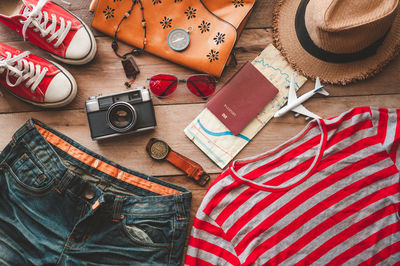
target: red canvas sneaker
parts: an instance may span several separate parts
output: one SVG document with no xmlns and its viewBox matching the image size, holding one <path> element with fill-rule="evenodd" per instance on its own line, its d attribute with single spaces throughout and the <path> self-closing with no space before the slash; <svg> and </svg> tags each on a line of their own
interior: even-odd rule
<svg viewBox="0 0 400 266">
<path fill-rule="evenodd" d="M 47 107 L 52 108 L 61 107 L 68 104 L 75 98 L 77 91 L 77 86 L 75 81 L 71 74 L 62 67 L 37 56 L 33 55 L 28 51 L 22 51 L 0 43 L 0 84 L 14 95 L 22 100 L 41 107 Z"/>
<path fill-rule="evenodd" d="M 80 19 L 62 7 L 48 0 L 0 0 L 0 21 L 21 35 L 27 40 L 50 53 L 55 58 L 67 64 L 81 65 L 89 62 L 94 58 L 97 49 L 95 39 L 88 26 L 83 23 Z"/>
</svg>

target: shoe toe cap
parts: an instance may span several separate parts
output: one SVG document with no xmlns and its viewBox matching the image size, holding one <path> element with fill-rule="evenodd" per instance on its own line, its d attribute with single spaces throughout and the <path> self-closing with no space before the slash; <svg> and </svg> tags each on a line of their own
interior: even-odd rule
<svg viewBox="0 0 400 266">
<path fill-rule="evenodd" d="M 88 56 L 93 48 L 93 45 L 89 34 L 85 27 L 81 27 L 76 33 L 70 43 L 66 51 L 65 57 L 68 59 L 79 60 L 77 59 L 82 59 Z"/>
<path fill-rule="evenodd" d="M 75 95 L 74 91 L 75 91 L 74 85 L 74 81 L 73 81 L 66 75 L 62 72 L 60 72 L 53 78 L 48 87 L 45 94 L 44 101 L 46 103 L 69 102 L 70 102 Z"/>
</svg>

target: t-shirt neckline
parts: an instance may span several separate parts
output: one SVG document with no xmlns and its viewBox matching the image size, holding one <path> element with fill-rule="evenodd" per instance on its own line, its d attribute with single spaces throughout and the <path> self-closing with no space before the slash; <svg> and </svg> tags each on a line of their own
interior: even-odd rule
<svg viewBox="0 0 400 266">
<path fill-rule="evenodd" d="M 257 189 L 267 191 L 281 191 L 288 190 L 298 185 L 303 182 L 307 179 L 314 173 L 318 166 L 324 153 L 325 148 L 327 140 L 327 132 L 325 123 L 323 119 L 315 119 L 308 124 L 303 130 L 294 137 L 290 139 L 274 149 L 252 158 L 248 158 L 236 160 L 232 162 L 228 170 L 230 174 L 236 181 Z M 236 172 L 234 168 L 236 163 L 245 161 L 254 162 L 265 157 L 273 154 L 279 151 L 285 147 L 301 139 L 312 127 L 315 122 L 317 123 L 320 131 L 321 138 L 316 155 L 314 156 L 314 160 L 311 165 L 304 173 L 304 174 L 294 179 L 289 185 L 281 186 L 273 186 L 267 185 L 253 181 L 244 177 Z"/>
</svg>

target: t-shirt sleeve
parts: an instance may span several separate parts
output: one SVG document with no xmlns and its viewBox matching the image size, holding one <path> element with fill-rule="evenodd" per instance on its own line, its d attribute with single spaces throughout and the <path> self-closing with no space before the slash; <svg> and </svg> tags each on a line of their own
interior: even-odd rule
<svg viewBox="0 0 400 266">
<path fill-rule="evenodd" d="M 389 155 L 392 160 L 396 165 L 399 170 L 400 168 L 400 152 L 399 148 L 400 140 L 400 109 L 371 108 L 372 119 L 375 127 L 377 127 L 377 136 L 380 142 Z"/>
<path fill-rule="evenodd" d="M 185 265 L 195 266 L 212 265 L 241 265 L 230 242 L 226 240 L 225 234 L 215 221 L 201 211 L 199 211 L 195 218 L 189 242 L 187 253 L 185 261 Z"/>
</svg>

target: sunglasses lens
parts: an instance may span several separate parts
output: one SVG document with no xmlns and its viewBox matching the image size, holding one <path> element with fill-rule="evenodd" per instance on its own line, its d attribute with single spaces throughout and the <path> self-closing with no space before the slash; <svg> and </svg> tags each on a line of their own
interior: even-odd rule
<svg viewBox="0 0 400 266">
<path fill-rule="evenodd" d="M 176 77 L 171 75 L 160 74 L 152 77 L 149 82 L 149 86 L 152 93 L 158 97 L 162 98 L 166 97 L 170 95 L 174 92 L 177 87 L 178 81 Z"/>
<path fill-rule="evenodd" d="M 203 98 L 207 98 L 213 94 L 215 92 L 216 88 L 216 80 L 214 77 L 207 75 L 195 75 L 197 76 L 192 76 L 187 80 L 187 84 L 190 91 L 197 96 Z"/>
</svg>

